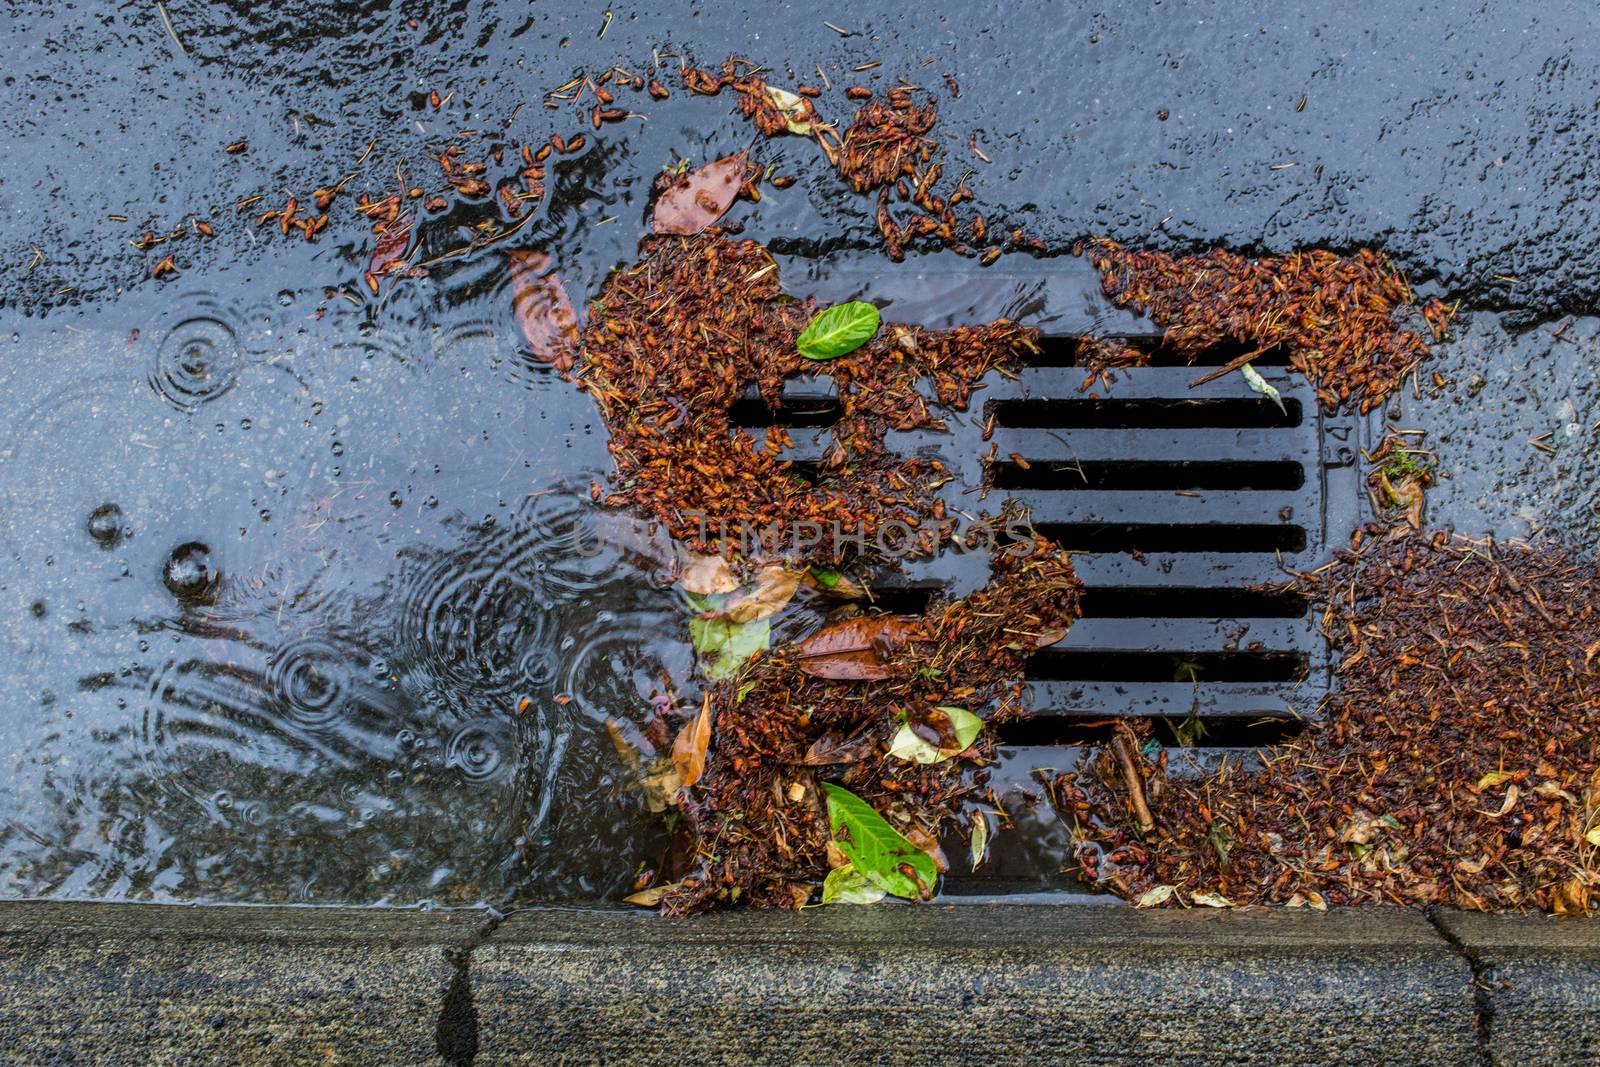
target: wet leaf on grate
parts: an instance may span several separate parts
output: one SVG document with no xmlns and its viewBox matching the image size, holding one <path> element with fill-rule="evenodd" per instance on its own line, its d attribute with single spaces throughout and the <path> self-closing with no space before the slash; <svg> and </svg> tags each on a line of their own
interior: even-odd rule
<svg viewBox="0 0 1600 1067">
<path fill-rule="evenodd" d="M 531 250 L 511 250 L 506 253 L 511 270 L 513 293 L 513 312 L 523 336 L 534 357 L 562 372 L 568 371 L 574 365 L 578 349 L 578 323 L 576 313 L 564 286 L 552 269 L 554 261 L 547 253 Z"/>
<path fill-rule="evenodd" d="M 1240 367 L 1240 371 L 1252 391 L 1262 395 L 1271 400 L 1279 407 L 1281 413 L 1286 414 L 1286 409 L 1278 390 L 1264 379 L 1255 369 L 1252 365 L 1247 363 Z"/>
<path fill-rule="evenodd" d="M 863 301 L 852 301 L 831 307 L 817 314 L 799 335 L 796 343 L 801 355 L 814 360 L 828 360 L 850 353 L 868 342 L 877 333 L 881 322 L 880 313 L 874 305 Z"/>
<path fill-rule="evenodd" d="M 895 829 L 864 800 L 839 785 L 822 783 L 827 799 L 831 832 L 835 842 L 854 867 L 872 883 L 890 894 L 910 899 L 929 899 L 937 878 L 937 869 L 932 858 Z"/>
<path fill-rule="evenodd" d="M 868 591 L 861 583 L 839 572 L 813 566 L 804 574 L 803 583 L 830 595 L 844 599 L 868 599 Z"/>
<path fill-rule="evenodd" d="M 810 676 L 832 680 L 880 680 L 891 676 L 888 664 L 893 653 L 916 634 L 915 620 L 891 615 L 880 615 L 854 618 L 826 626 L 809 636 L 800 644 L 798 652 L 801 669 Z"/>
<path fill-rule="evenodd" d="M 743 152 L 712 162 L 681 177 L 658 197 L 652 214 L 652 229 L 659 234 L 692 235 L 700 233 L 717 220 L 729 209 L 747 179 L 748 153 Z"/>
<path fill-rule="evenodd" d="M 729 561 L 720 556 L 685 552 L 686 561 L 683 565 L 677 582 L 689 593 L 696 596 L 706 596 L 728 593 L 738 588 L 739 582 Z"/>
</svg>

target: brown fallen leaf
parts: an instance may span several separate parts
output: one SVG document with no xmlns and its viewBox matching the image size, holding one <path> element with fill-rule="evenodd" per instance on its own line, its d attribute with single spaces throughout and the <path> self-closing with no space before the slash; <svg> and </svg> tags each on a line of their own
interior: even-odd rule
<svg viewBox="0 0 1600 1067">
<path fill-rule="evenodd" d="M 705 695 L 702 711 L 683 727 L 673 744 L 672 763 L 682 786 L 687 787 L 694 785 L 704 773 L 707 752 L 711 734 L 710 694 Z"/>
<path fill-rule="evenodd" d="M 799 665 L 804 672 L 815 677 L 833 680 L 880 680 L 890 676 L 889 663 L 893 653 L 918 634 L 916 619 L 890 615 L 878 615 L 853 618 L 826 626 L 807 637 L 799 646 Z"/>
<path fill-rule="evenodd" d="M 696 596 L 707 596 L 731 592 L 739 587 L 739 582 L 729 561 L 720 556 L 684 552 L 685 560 L 679 574 L 678 583 L 687 592 Z"/>
<path fill-rule="evenodd" d="M 904 832 L 905 838 L 928 855 L 933 861 L 939 873 L 949 873 L 949 864 L 940 844 L 936 838 L 920 827 L 914 826 Z"/>
<path fill-rule="evenodd" d="M 1575 875 L 1558 886 L 1554 894 L 1552 903 L 1555 914 L 1564 916 L 1586 914 L 1589 908 L 1589 890 L 1580 876 Z"/>
<path fill-rule="evenodd" d="M 652 215 L 652 229 L 659 234 L 696 235 L 716 221 L 729 209 L 748 176 L 748 153 L 741 152 L 712 162 L 681 177 L 658 197 Z"/>
<path fill-rule="evenodd" d="M 404 263 L 411 236 L 411 217 L 407 215 L 390 222 L 379 237 L 369 262 L 368 273 L 376 278 L 401 268 Z"/>
<path fill-rule="evenodd" d="M 1404 517 L 1408 525 L 1414 530 L 1420 530 L 1422 526 L 1422 517 L 1425 500 L 1423 486 L 1417 480 L 1408 480 L 1394 488 L 1394 495 L 1404 509 Z"/>
<path fill-rule="evenodd" d="M 801 584 L 827 595 L 848 600 L 870 599 L 870 595 L 866 587 L 851 577 L 833 572 L 826 572 L 831 580 L 825 582 L 817 576 L 818 572 L 809 569 L 802 573 Z"/>
<path fill-rule="evenodd" d="M 578 349 L 578 324 L 576 312 L 563 285 L 552 269 L 554 261 L 547 253 L 531 250 L 511 250 L 506 253 L 511 270 L 513 290 L 513 311 L 526 343 L 536 358 L 565 374 L 574 365 Z"/>
<path fill-rule="evenodd" d="M 877 746 L 873 738 L 863 737 L 846 740 L 835 734 L 825 734 L 811 744 L 802 762 L 806 766 L 820 766 L 857 763 L 869 756 Z"/>
<path fill-rule="evenodd" d="M 770 617 L 782 609 L 793 598 L 805 571 L 790 569 L 780 564 L 769 564 L 761 568 L 750 586 L 731 597 L 720 614 L 731 622 L 744 623 Z"/>
<path fill-rule="evenodd" d="M 639 749 L 625 736 L 621 722 L 613 717 L 608 717 L 605 722 L 605 728 L 621 762 L 630 773 L 637 775 L 642 771 L 642 758 Z"/>
</svg>

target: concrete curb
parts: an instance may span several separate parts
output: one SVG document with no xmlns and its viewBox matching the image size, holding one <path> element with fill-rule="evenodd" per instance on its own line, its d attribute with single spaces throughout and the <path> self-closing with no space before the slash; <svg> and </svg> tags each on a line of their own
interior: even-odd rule
<svg viewBox="0 0 1600 1067">
<path fill-rule="evenodd" d="M 1500 916 L 1442 911 L 1435 917 L 1440 929 L 1471 961 L 1476 975 L 1483 1020 L 1486 1061 L 1494 1064 L 1593 1063 L 1600 1059 L 1600 924 L 1587 919 L 1542 916 Z"/>
<path fill-rule="evenodd" d="M 627 1063 L 632 1064 L 1125 1062 L 1446 1064 L 1593 1060 L 1600 1033 L 1600 925 L 1544 920 L 1375 909 L 1143 912 L 1109 906 L 984 904 L 825 909 L 803 913 L 729 913 L 676 924 L 643 912 L 530 909 L 496 923 L 485 913 L 0 902 L 0 1063 Z"/>
<path fill-rule="evenodd" d="M 431 913 L 344 909 L 213 907 L 0 902 L 0 1063 L 13 1064 L 80 1063 L 102 1065 L 233 1063 L 439 1063 L 439 1048 L 454 1037 L 439 1021 L 453 986 L 460 990 L 466 948 L 489 926 L 485 914 L 471 912 Z"/>
</svg>

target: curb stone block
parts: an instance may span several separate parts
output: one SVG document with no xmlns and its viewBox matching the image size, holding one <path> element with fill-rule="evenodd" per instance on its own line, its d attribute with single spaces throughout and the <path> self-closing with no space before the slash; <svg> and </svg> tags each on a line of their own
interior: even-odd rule
<svg viewBox="0 0 1600 1067">
<path fill-rule="evenodd" d="M 1441 912 L 1438 917 L 1441 926 L 1475 965 L 1481 1005 L 1485 1013 L 1489 1062 L 1496 1064 L 1594 1063 L 1600 1060 L 1600 923 L 1593 919 Z"/>
<path fill-rule="evenodd" d="M 0 902 L 0 1062 L 10 1065 L 73 1063 L 112 1065 L 247 1063 L 339 1064 L 347 1063 L 422 1064 L 444 1062 L 438 1054 L 441 1007 L 458 967 L 446 954 L 488 926 L 483 913 L 337 909 Z"/>
<path fill-rule="evenodd" d="M 1418 912 L 1383 908 L 1318 913 L 1280 910 L 1138 912 L 1126 908 L 963 905 L 826 909 L 801 913 L 727 913 L 673 923 L 650 913 L 519 912 L 508 918 L 473 955 L 470 967 L 481 1042 L 476 1063 L 781 1064 L 1075 1063 L 1140 1062 L 1302 1064 L 1351 1062 L 1459 1065 L 1479 1056 L 1470 966 Z"/>
</svg>

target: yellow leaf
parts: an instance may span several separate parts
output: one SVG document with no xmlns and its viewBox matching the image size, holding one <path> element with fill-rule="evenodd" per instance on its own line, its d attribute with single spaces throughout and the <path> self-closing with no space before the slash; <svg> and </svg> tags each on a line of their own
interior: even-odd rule
<svg viewBox="0 0 1600 1067">
<path fill-rule="evenodd" d="M 1501 770 L 1485 774 L 1479 780 L 1476 788 L 1480 791 L 1500 784 L 1511 779 L 1515 776 L 1515 772 Z"/>
<path fill-rule="evenodd" d="M 711 732 L 710 697 L 709 692 L 704 699 L 702 711 L 682 728 L 674 742 L 672 753 L 672 763 L 682 786 L 687 787 L 694 785 L 703 775 Z"/>
<path fill-rule="evenodd" d="M 1142 894 L 1135 903 L 1135 907 L 1146 908 L 1158 906 L 1171 898 L 1175 891 L 1175 886 L 1168 884 L 1163 884 L 1155 887 Z"/>
<path fill-rule="evenodd" d="M 658 905 L 667 892 L 680 886 L 681 881 L 668 884 L 654 886 L 628 895 L 622 898 L 623 902 L 645 907 L 654 907 Z"/>
<path fill-rule="evenodd" d="M 812 132 L 812 121 L 815 112 L 809 102 L 795 93 L 768 84 L 766 91 L 779 110 L 784 115 L 787 129 L 791 133 L 803 136 L 808 135 Z"/>
<path fill-rule="evenodd" d="M 1234 905 L 1224 896 L 1206 891 L 1199 891 L 1191 893 L 1191 900 L 1192 904 L 1215 908 L 1230 908 Z"/>
</svg>

